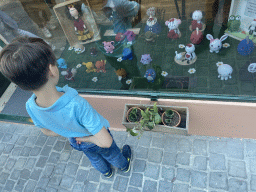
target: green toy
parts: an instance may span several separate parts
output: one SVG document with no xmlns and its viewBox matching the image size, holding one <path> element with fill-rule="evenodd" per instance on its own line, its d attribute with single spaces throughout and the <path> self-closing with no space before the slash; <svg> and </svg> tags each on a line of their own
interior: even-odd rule
<svg viewBox="0 0 256 192">
<path fill-rule="evenodd" d="M 237 15 L 238 16 L 231 15 L 229 18 L 229 20 L 227 24 L 228 30 L 228 31 L 233 32 L 239 32 L 240 30 L 241 20 L 241 16 Z"/>
</svg>

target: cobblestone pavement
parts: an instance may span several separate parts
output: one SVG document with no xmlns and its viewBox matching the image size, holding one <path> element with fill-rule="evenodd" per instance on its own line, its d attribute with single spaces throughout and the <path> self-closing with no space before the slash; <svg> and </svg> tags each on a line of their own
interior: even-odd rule
<svg viewBox="0 0 256 192">
<path fill-rule="evenodd" d="M 130 173 L 125 173 L 115 170 L 114 176 L 109 179 L 104 178 L 100 173 L 93 168 L 85 155 L 81 152 L 72 149 L 69 144 L 66 138 L 60 137 L 48 137 L 42 134 L 40 130 L 33 126 L 0 122 L 0 191 L 49 192 L 66 192 L 70 191 L 79 192 L 85 191 L 92 192 L 107 192 L 112 191 L 135 192 L 139 191 L 148 192 L 162 192 L 166 191 L 171 192 L 222 192 L 226 191 L 233 192 L 237 192 L 256 191 L 256 141 L 248 139 L 240 139 L 222 138 L 199 136 L 183 136 L 148 132 L 139 140 L 133 137 L 128 137 L 126 132 L 111 131 L 119 147 L 125 144 L 131 145 L 133 153 L 132 167 Z"/>
</svg>

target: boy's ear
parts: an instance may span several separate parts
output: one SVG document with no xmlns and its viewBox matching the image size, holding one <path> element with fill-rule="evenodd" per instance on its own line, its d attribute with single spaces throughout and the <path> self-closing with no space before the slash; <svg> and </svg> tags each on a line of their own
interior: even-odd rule
<svg viewBox="0 0 256 192">
<path fill-rule="evenodd" d="M 54 76 L 55 76 L 59 73 L 57 67 L 57 65 L 55 65 L 49 64 L 49 75 Z"/>
</svg>

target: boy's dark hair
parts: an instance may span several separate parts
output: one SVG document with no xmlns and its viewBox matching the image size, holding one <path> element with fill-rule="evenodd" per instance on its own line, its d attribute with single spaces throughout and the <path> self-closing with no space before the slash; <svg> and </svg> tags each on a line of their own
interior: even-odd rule
<svg viewBox="0 0 256 192">
<path fill-rule="evenodd" d="M 0 70 L 3 75 L 23 89 L 26 90 L 37 90 L 43 86 L 48 80 L 49 64 L 56 65 L 56 58 L 50 46 L 40 38 L 20 37 L 9 44 L 1 51 L 0 56 Z"/>
</svg>

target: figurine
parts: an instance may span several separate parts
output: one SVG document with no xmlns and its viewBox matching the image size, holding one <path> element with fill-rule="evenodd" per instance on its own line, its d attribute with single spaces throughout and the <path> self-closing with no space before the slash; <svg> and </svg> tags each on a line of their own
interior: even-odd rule
<svg viewBox="0 0 256 192">
<path fill-rule="evenodd" d="M 181 34 L 178 28 L 181 23 L 181 20 L 179 19 L 173 18 L 165 22 L 165 25 L 168 26 L 169 30 L 169 32 L 167 36 L 168 38 L 173 39 L 177 39 L 181 37 Z"/>
<path fill-rule="evenodd" d="M 103 7 L 103 11 L 107 17 L 108 18 L 113 22 L 113 30 L 115 34 L 120 33 L 124 33 L 128 30 L 126 29 L 132 28 L 132 21 L 136 16 L 138 13 L 140 6 L 136 1 L 122 0 L 107 0 L 107 2 L 105 6 Z"/>
<path fill-rule="evenodd" d="M 122 59 L 123 60 L 132 60 L 133 58 L 132 50 L 129 48 L 124 48 L 123 51 L 122 56 L 123 54 Z"/>
<path fill-rule="evenodd" d="M 253 73 L 255 73 L 256 71 L 256 63 L 251 63 L 248 67 L 248 72 Z"/>
<path fill-rule="evenodd" d="M 152 60 L 151 56 L 149 55 L 151 54 L 145 54 L 141 55 L 141 60 L 139 61 L 145 65 L 150 64 L 150 63 Z"/>
<path fill-rule="evenodd" d="M 199 30 L 203 30 L 203 25 L 202 21 L 201 21 L 204 15 L 204 14 L 205 13 L 200 10 L 195 10 L 192 14 L 192 18 L 193 20 L 191 24 L 191 28 L 192 32 L 194 29 L 195 31 L 198 26 Z"/>
<path fill-rule="evenodd" d="M 181 60 L 183 56 L 183 54 L 181 53 L 177 53 L 179 52 L 175 51 L 176 56 L 174 57 L 178 60 Z"/>
<path fill-rule="evenodd" d="M 218 78 L 221 78 L 221 80 L 228 80 L 229 77 L 231 79 L 232 78 L 231 75 L 233 71 L 232 67 L 230 65 L 226 64 L 221 64 L 223 65 L 219 65 L 218 68 L 218 74 L 219 72 Z"/>
<path fill-rule="evenodd" d="M 198 26 L 195 31 L 192 32 L 190 39 L 193 44 L 200 44 L 202 42 L 203 38 L 203 33 L 199 30 Z"/>
<path fill-rule="evenodd" d="M 86 72 L 88 73 L 92 72 L 96 72 L 96 68 L 95 70 L 94 66 L 92 62 L 86 62 L 88 63 L 83 62 L 82 65 L 85 65 L 87 68 Z"/>
<path fill-rule="evenodd" d="M 107 42 L 105 41 L 103 42 L 102 42 L 104 46 L 104 48 L 106 51 L 106 53 L 113 53 L 114 47 L 115 49 L 114 45 L 114 41 Z"/>
<path fill-rule="evenodd" d="M 228 35 L 223 35 L 219 40 L 218 38 L 216 39 L 215 40 L 211 34 L 207 34 L 206 37 L 209 41 L 210 39 L 210 46 L 209 44 L 210 50 L 211 53 L 215 52 L 217 53 L 221 50 L 222 46 L 222 42 L 228 38 Z"/>
<path fill-rule="evenodd" d="M 122 41 L 125 37 L 123 33 L 117 33 L 115 37 L 115 41 L 120 42 L 118 41 Z"/>
<path fill-rule="evenodd" d="M 254 35 L 252 36 L 256 37 L 256 19 L 254 19 L 251 23 L 251 25 L 249 27 L 249 35 Z"/>
<path fill-rule="evenodd" d="M 97 73 L 101 72 L 106 73 L 105 67 L 106 63 L 106 60 L 100 60 L 102 61 L 97 61 L 95 65 L 97 69 Z"/>
<path fill-rule="evenodd" d="M 81 47 L 83 48 L 80 47 L 78 48 L 74 48 L 75 53 L 80 54 L 84 52 L 85 51 L 85 47 Z"/>
<path fill-rule="evenodd" d="M 153 84 L 155 77 L 156 79 L 156 74 L 155 70 L 151 68 L 151 69 L 146 70 L 146 72 L 144 76 L 145 77 L 147 77 L 145 78 L 149 81 L 147 82 L 152 82 Z"/>
<path fill-rule="evenodd" d="M 79 41 L 84 41 L 91 40 L 94 34 L 93 32 L 89 31 L 84 22 L 82 19 L 83 11 L 82 13 L 81 6 L 82 5 L 79 1 L 78 3 L 74 3 L 67 5 L 68 13 L 69 11 L 68 18 L 74 21 L 74 28 L 77 35 Z"/>
<path fill-rule="evenodd" d="M 98 52 L 98 51 L 95 47 L 91 47 L 93 48 L 90 48 L 90 52 L 91 56 L 97 56 Z"/>
<path fill-rule="evenodd" d="M 58 67 L 63 69 L 67 69 L 67 65 L 66 61 L 62 58 L 61 58 L 57 60 L 58 66 Z"/>
<path fill-rule="evenodd" d="M 231 15 L 229 18 L 229 20 L 227 24 L 228 31 L 233 32 L 239 32 L 240 30 L 241 20 L 241 16 L 237 15 L 238 16 Z"/>
<path fill-rule="evenodd" d="M 121 68 L 122 69 L 117 69 L 119 70 L 115 71 L 116 75 L 117 73 L 118 79 L 120 82 L 121 80 L 126 78 L 127 77 L 127 73 L 126 73 L 125 69 Z"/>
<path fill-rule="evenodd" d="M 66 81 L 67 80 L 71 80 L 74 81 L 74 78 L 77 72 L 77 70 L 73 68 L 71 69 L 72 68 L 68 68 L 67 71 L 63 71 L 62 70 L 61 75 L 65 76 Z"/>
<path fill-rule="evenodd" d="M 249 36 L 246 37 L 246 38 L 239 43 L 237 49 L 238 53 L 244 56 L 248 55 L 252 53 L 254 49 L 254 45 L 253 41 L 249 39 Z"/>
<path fill-rule="evenodd" d="M 128 42 L 130 42 L 134 41 L 136 36 L 134 32 L 132 31 L 127 31 L 123 34 L 126 36 Z"/>
<path fill-rule="evenodd" d="M 191 43 L 189 44 L 187 44 L 185 48 L 186 51 L 184 60 L 182 61 L 187 60 L 187 64 L 190 64 L 190 61 L 194 59 L 195 58 L 196 58 L 195 50 L 195 46 Z"/>
<path fill-rule="evenodd" d="M 146 14 L 150 17 L 147 20 L 146 25 L 144 31 L 145 33 L 149 31 L 153 33 L 158 34 L 161 32 L 161 25 L 157 22 L 157 18 L 155 16 L 155 7 L 151 7 L 147 10 Z"/>
</svg>

